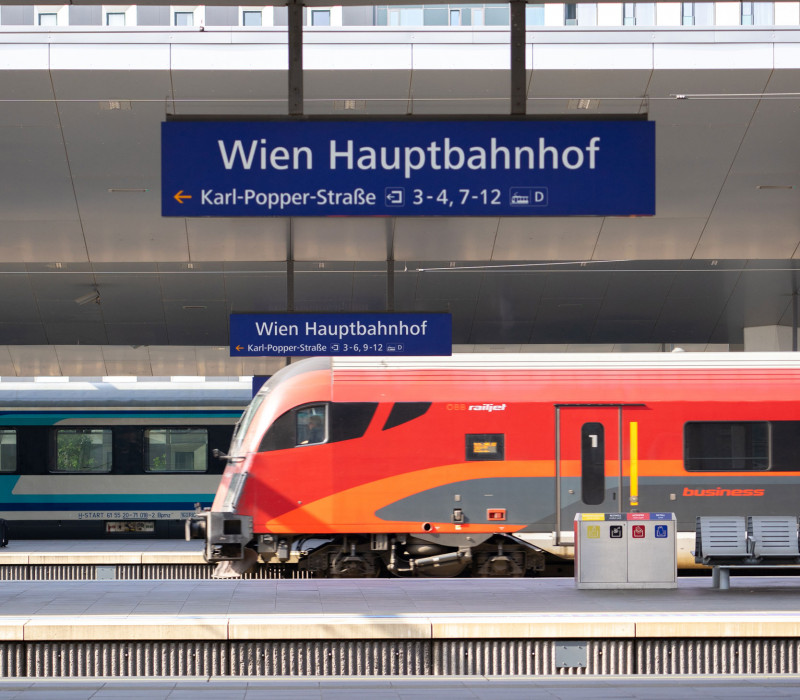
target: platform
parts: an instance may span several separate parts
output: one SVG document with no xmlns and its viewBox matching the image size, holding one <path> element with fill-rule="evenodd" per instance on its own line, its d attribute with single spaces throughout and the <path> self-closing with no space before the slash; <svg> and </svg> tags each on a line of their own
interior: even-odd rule
<svg viewBox="0 0 800 700">
<path fill-rule="evenodd" d="M 798 673 L 800 662 L 800 578 L 735 577 L 728 592 L 712 588 L 710 577 L 681 578 L 676 589 L 630 591 L 577 590 L 572 579 L 433 579 L 113 581 L 5 581 L 0 588 L 0 677 L 167 676 L 273 677 L 278 676 L 518 676 L 564 674 L 599 675 L 741 673 Z"/>
</svg>

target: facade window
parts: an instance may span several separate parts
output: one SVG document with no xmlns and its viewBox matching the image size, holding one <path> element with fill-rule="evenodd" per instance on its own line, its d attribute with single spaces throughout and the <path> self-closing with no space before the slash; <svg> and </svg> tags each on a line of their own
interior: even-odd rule
<svg viewBox="0 0 800 700">
<path fill-rule="evenodd" d="M 741 26 L 752 26 L 754 23 L 753 6 L 753 2 L 741 2 Z"/>
<path fill-rule="evenodd" d="M 43 12 L 38 14 L 38 26 L 58 26 L 58 17 L 57 13 L 47 13 Z"/>
<path fill-rule="evenodd" d="M 570 26 L 577 25 L 577 4 L 573 3 L 569 3 L 564 6 L 565 15 L 564 13 L 564 21 L 565 25 Z"/>
<path fill-rule="evenodd" d="M 194 26 L 194 12 L 176 11 L 174 14 L 174 26 Z"/>
<path fill-rule="evenodd" d="M 2 429 L 0 432 L 0 472 L 6 473 L 17 471 L 17 434 L 15 429 Z"/>
<path fill-rule="evenodd" d="M 526 4 L 526 26 L 544 26 L 545 22 L 545 17 L 544 4 Z"/>
<path fill-rule="evenodd" d="M 115 12 L 106 13 L 106 26 L 126 26 L 126 17 L 125 13 Z"/>
<path fill-rule="evenodd" d="M 695 22 L 694 3 L 687 3 L 685 2 L 681 4 L 681 26 L 694 26 Z"/>
<path fill-rule="evenodd" d="M 262 11 L 253 11 L 247 10 L 242 12 L 242 22 L 243 26 L 262 26 Z"/>
<path fill-rule="evenodd" d="M 635 26 L 636 24 L 635 3 L 623 3 L 623 26 Z"/>
<path fill-rule="evenodd" d="M 151 472 L 207 472 L 208 438 L 207 429 L 183 428 L 162 428 L 144 430 L 145 459 L 146 471 Z"/>
<path fill-rule="evenodd" d="M 330 10 L 311 10 L 311 26 L 331 26 L 331 16 Z"/>
<path fill-rule="evenodd" d="M 623 26 L 655 26 L 655 3 L 623 3 Z"/>
<path fill-rule="evenodd" d="M 508 5 L 493 4 L 477 5 L 432 5 L 402 6 L 376 6 L 375 11 L 375 26 L 509 26 L 510 18 Z M 533 5 L 526 8 L 526 23 L 544 25 L 544 5 Z"/>
<path fill-rule="evenodd" d="M 757 26 L 769 26 L 775 24 L 774 13 L 775 6 L 773 2 L 753 2 L 752 6 L 753 24 Z"/>
<path fill-rule="evenodd" d="M 89 428 L 82 428 L 68 429 L 56 429 L 55 439 L 56 447 L 55 471 L 73 473 L 106 473 L 111 471 L 112 465 L 112 433 L 111 429 Z"/>
</svg>

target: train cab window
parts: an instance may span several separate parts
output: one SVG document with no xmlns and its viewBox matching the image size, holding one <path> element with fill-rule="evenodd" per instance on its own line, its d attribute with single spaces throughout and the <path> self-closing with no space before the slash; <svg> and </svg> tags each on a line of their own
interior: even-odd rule
<svg viewBox="0 0 800 700">
<path fill-rule="evenodd" d="M 325 442 L 327 433 L 326 408 L 324 405 L 315 405 L 296 410 L 296 442 L 297 446 L 319 444 Z"/>
<path fill-rule="evenodd" d="M 504 434 L 466 434 L 466 461 L 500 461 L 504 460 Z"/>
<path fill-rule="evenodd" d="M 752 471 L 767 470 L 769 466 L 769 426 L 767 422 L 696 422 L 686 423 L 684 427 L 684 466 L 687 471 Z"/>
<path fill-rule="evenodd" d="M 56 458 L 54 471 L 58 472 L 81 473 L 105 473 L 111 471 L 112 463 L 112 430 L 99 428 L 62 428 L 55 431 Z"/>
<path fill-rule="evenodd" d="M 145 462 L 145 469 L 149 472 L 205 472 L 208 468 L 207 460 L 208 452 L 208 433 L 207 429 L 189 428 L 160 428 L 144 430 Z"/>
<path fill-rule="evenodd" d="M 0 432 L 0 473 L 16 472 L 17 468 L 17 432 L 13 429 L 2 429 Z"/>
</svg>

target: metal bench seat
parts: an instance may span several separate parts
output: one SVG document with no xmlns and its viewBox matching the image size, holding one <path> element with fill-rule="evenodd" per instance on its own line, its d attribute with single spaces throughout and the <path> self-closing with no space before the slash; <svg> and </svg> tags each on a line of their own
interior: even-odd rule
<svg viewBox="0 0 800 700">
<path fill-rule="evenodd" d="M 729 588 L 730 568 L 741 567 L 800 566 L 800 545 L 797 516 L 698 516 L 696 520 L 696 535 L 695 562 L 712 566 L 712 586 L 724 589 Z"/>
<path fill-rule="evenodd" d="M 747 530 L 749 539 L 754 543 L 753 554 L 759 558 L 784 558 L 793 559 L 800 558 L 800 543 L 798 539 L 798 520 L 796 516 L 747 516 Z"/>
</svg>

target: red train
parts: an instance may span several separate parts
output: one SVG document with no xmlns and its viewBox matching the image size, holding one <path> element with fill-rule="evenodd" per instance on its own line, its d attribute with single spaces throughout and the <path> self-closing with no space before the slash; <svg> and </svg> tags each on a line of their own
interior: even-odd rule
<svg viewBox="0 0 800 700">
<path fill-rule="evenodd" d="M 800 359 L 793 353 L 546 355 L 464 355 L 440 358 L 315 358 L 294 363 L 270 378 L 244 413 L 234 434 L 226 468 L 211 509 L 197 513 L 186 525 L 190 535 L 206 539 L 205 554 L 209 562 L 261 560 L 290 563 L 319 576 L 371 576 L 386 573 L 402 576 L 521 576 L 543 570 L 547 557 L 571 558 L 573 519 L 577 512 L 667 511 L 676 513 L 679 533 L 679 566 L 691 565 L 696 515 L 795 513 L 800 495 Z"/>
</svg>

